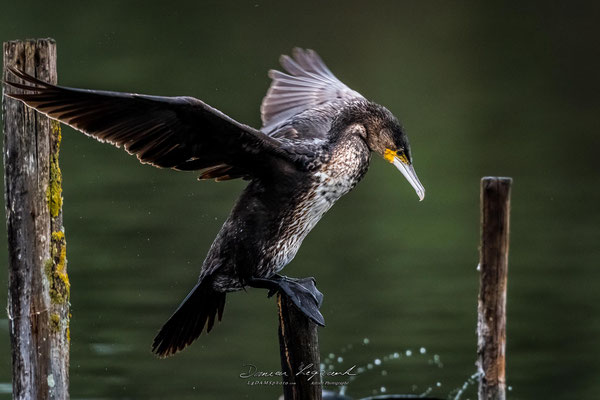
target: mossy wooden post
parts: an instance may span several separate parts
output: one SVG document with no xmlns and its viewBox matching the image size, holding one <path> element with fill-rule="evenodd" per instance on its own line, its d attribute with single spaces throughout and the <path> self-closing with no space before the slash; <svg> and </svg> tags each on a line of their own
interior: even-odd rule
<svg viewBox="0 0 600 400">
<path fill-rule="evenodd" d="M 279 337 L 281 360 L 283 376 L 283 391 L 285 400 L 322 400 L 321 375 L 315 372 L 320 371 L 320 357 L 318 341 L 317 325 L 299 311 L 287 297 L 279 294 L 278 299 L 279 321 Z"/>
<path fill-rule="evenodd" d="M 16 100 L 3 96 L 5 195 L 9 261 L 8 270 L 9 277 L 8 310 L 10 336 L 12 349 L 12 386 L 14 399 L 68 399 L 69 333 L 69 284 L 66 268 L 66 245 L 62 222 L 61 174 L 58 163 L 58 158 L 61 133 L 59 124 L 47 118 Z M 7 67 L 13 66 L 45 81 L 57 83 L 56 56 L 56 45 L 53 39 L 34 40 L 5 42 L 3 48 L 3 79 L 19 82 L 18 78 L 7 72 Z"/>
<path fill-rule="evenodd" d="M 506 384 L 505 375 L 506 313 L 506 299 L 509 243 L 510 194 L 512 178 L 490 177 L 484 177 L 481 181 L 481 218 L 480 269 L 480 290 L 478 300 L 478 368 L 480 373 L 479 390 L 479 400 L 504 400 Z"/>
</svg>

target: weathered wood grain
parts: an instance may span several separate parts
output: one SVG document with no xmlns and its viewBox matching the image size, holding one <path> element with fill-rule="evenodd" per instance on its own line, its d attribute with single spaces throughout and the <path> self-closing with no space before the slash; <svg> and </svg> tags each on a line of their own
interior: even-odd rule
<svg viewBox="0 0 600 400">
<path fill-rule="evenodd" d="M 505 371 L 506 321 L 506 300 L 509 242 L 510 195 L 512 182 L 512 178 L 484 177 L 481 181 L 481 232 L 480 255 L 480 290 L 478 300 L 478 368 L 480 373 L 479 392 L 479 400 L 504 400 L 506 384 Z"/>
<path fill-rule="evenodd" d="M 314 373 L 320 371 L 320 357 L 318 339 L 317 325 L 299 311 L 287 297 L 278 294 L 279 318 L 279 337 L 281 360 L 283 376 L 283 391 L 285 400 L 322 400 L 321 378 L 320 373 Z"/>
<path fill-rule="evenodd" d="M 13 399 L 68 399 L 69 363 L 69 282 L 66 269 L 66 245 L 62 222 L 62 205 L 61 178 L 58 157 L 61 135 L 59 124 L 26 107 L 19 101 L 3 96 L 4 138 L 5 203 L 8 239 L 9 264 L 8 268 L 9 278 L 8 316 L 12 353 L 13 379 Z M 56 45 L 52 39 L 5 42 L 3 48 L 3 80 L 20 81 L 7 71 L 7 66 L 13 66 L 45 81 L 57 83 L 56 56 Z M 8 89 L 4 84 L 4 91 L 18 92 L 13 88 Z"/>
</svg>

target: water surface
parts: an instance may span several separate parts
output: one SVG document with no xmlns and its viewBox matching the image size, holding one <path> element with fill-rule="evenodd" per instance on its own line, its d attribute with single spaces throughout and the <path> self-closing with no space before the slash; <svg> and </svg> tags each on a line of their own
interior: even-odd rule
<svg viewBox="0 0 600 400">
<path fill-rule="evenodd" d="M 411 140 L 417 170 L 428 194 L 422 204 L 397 170 L 376 158 L 365 180 L 322 219 L 285 272 L 292 276 L 315 276 L 326 297 L 322 310 L 328 326 L 320 331 L 321 355 L 341 370 L 355 365 L 367 368 L 349 387 L 346 394 L 360 398 L 385 389 L 387 393 L 424 393 L 430 386 L 432 395 L 443 397 L 463 384 L 475 370 L 479 178 L 488 174 L 514 177 L 509 274 L 507 372 L 512 399 L 594 398 L 600 391 L 599 375 L 600 293 L 597 289 L 600 233 L 598 147 L 598 9 L 529 3 L 518 7 L 473 4 L 382 2 L 291 3 L 249 2 L 224 5 L 218 3 L 140 2 L 39 6 L 29 2 L 13 2 L 0 16 L 0 39 L 54 36 L 59 45 L 59 81 L 65 85 L 156 94 L 196 96 L 247 124 L 259 126 L 259 104 L 268 86 L 267 69 L 277 67 L 277 57 L 297 45 L 317 49 L 336 75 L 352 88 L 389 108 L 403 121 Z M 251 386 L 238 376 L 249 362 L 266 371 L 279 369 L 276 305 L 258 290 L 229 295 L 222 324 L 179 356 L 159 361 L 149 352 L 153 335 L 196 281 L 201 262 L 244 183 L 196 182 L 194 174 L 142 167 L 135 158 L 64 128 L 61 161 L 64 178 L 65 218 L 72 299 L 71 398 L 76 399 L 276 399 L 279 387 Z M 0 320 L 0 398 L 9 398 L 10 352 L 6 316 Z M 6 273 L 1 273 L 0 286 L 6 286 Z M 461 398 L 474 398 L 472 387 Z M 437 354 L 444 366 L 431 362 Z M 5 247 L 1 249 L 0 259 L 7 260 Z M 367 369 L 378 358 L 383 364 Z"/>
</svg>

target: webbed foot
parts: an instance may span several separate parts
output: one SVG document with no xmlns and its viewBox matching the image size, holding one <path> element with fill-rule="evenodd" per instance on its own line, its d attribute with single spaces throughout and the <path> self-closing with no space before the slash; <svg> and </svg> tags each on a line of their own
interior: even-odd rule
<svg viewBox="0 0 600 400">
<path fill-rule="evenodd" d="M 319 310 L 323 300 L 323 295 L 316 287 L 314 277 L 295 279 L 275 274 L 269 278 L 254 278 L 249 281 L 249 286 L 253 287 L 269 289 L 268 298 L 278 292 L 287 296 L 300 311 L 317 324 L 321 326 L 325 326 L 323 317 Z"/>
</svg>

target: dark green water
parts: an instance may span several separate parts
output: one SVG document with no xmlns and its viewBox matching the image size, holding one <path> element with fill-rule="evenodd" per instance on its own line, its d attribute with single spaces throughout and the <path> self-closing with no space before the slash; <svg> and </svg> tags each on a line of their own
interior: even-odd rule
<svg viewBox="0 0 600 400">
<path fill-rule="evenodd" d="M 410 2 L 256 3 L 115 2 L 39 5 L 32 2 L 7 2 L 1 7 L 0 40 L 51 36 L 58 41 L 60 82 L 64 85 L 155 94 L 196 96 L 249 125 L 259 126 L 259 104 L 269 84 L 266 71 L 277 66 L 277 57 L 297 45 L 317 49 L 336 75 L 354 89 L 391 109 L 403 122 L 411 139 L 417 170 L 428 194 L 422 204 L 396 169 L 376 159 L 364 181 L 329 212 L 308 238 L 286 273 L 293 276 L 314 275 L 326 296 L 322 310 L 328 325 L 320 331 L 322 357 L 344 357 L 335 370 L 374 363 L 349 386 L 347 394 L 361 398 L 385 387 L 387 393 L 422 393 L 432 386 L 431 394 L 444 398 L 475 372 L 479 178 L 487 174 L 514 177 L 508 305 L 507 373 L 511 399 L 592 399 L 600 394 L 600 290 L 600 203 L 598 61 L 598 6 L 549 6 L 544 2 L 515 6 Z M 223 323 L 183 353 L 166 361 L 154 358 L 149 350 L 154 334 L 195 282 L 203 257 L 244 183 L 196 183 L 194 175 L 139 166 L 135 158 L 64 128 L 61 161 L 64 178 L 65 218 L 72 299 L 71 398 L 76 399 L 276 399 L 281 388 L 249 385 L 239 376 L 250 363 L 265 371 L 279 369 L 275 303 L 258 290 L 229 295 Z M 10 360 L 7 318 L 2 314 L 0 326 L 0 398 L 9 398 Z M 405 355 L 377 366 L 374 360 L 396 352 Z M 442 369 L 427 362 L 439 354 Z M 461 399 L 475 398 L 472 386 Z M 0 274 L 0 286 L 6 287 L 6 272 Z M 2 246 L 0 260 L 8 259 Z"/>
</svg>

